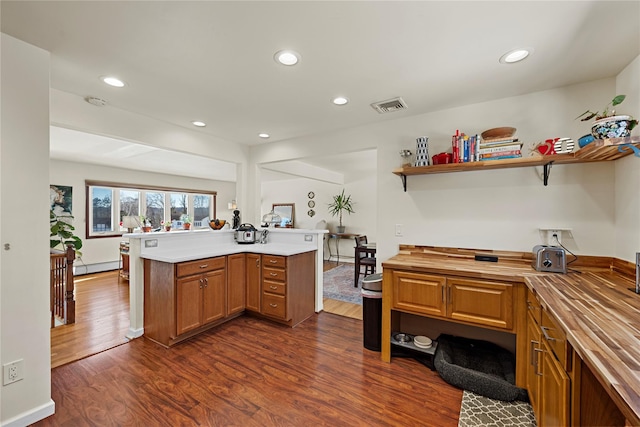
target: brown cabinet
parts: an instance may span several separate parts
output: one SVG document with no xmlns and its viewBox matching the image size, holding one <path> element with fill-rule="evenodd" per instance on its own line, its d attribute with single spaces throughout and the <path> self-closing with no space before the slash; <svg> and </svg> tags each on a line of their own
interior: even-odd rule
<svg viewBox="0 0 640 427">
<path fill-rule="evenodd" d="M 571 348 L 568 344 L 564 333 L 546 310 L 542 309 L 532 293 L 528 290 L 527 299 L 527 337 L 529 348 L 527 359 L 527 369 L 526 382 L 532 406 L 539 426 L 560 426 L 570 425 L 571 417 L 571 381 L 569 375 L 572 364 Z"/>
<path fill-rule="evenodd" d="M 441 317 L 466 323 L 491 327 L 510 331 L 514 329 L 513 298 L 513 285 L 504 283 L 481 280 L 456 278 L 394 270 L 392 274 L 393 280 L 392 309 L 430 316 Z"/>
<path fill-rule="evenodd" d="M 249 253 L 246 256 L 246 310 L 253 312 L 259 313 L 261 308 L 261 255 L 257 254 Z"/>
<path fill-rule="evenodd" d="M 224 320 L 226 316 L 226 290 L 227 286 L 226 257 L 223 256 L 175 264 L 149 260 L 145 260 L 144 279 L 144 294 L 145 336 L 168 347 Z"/>
<path fill-rule="evenodd" d="M 245 310 L 246 300 L 246 256 L 243 252 L 242 254 L 229 255 L 227 258 L 227 315 L 231 315 L 236 313 L 240 313 Z"/>
</svg>

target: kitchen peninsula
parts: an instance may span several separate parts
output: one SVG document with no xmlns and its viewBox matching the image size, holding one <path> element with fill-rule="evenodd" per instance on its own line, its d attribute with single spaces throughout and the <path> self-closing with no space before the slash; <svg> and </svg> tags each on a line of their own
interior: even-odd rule
<svg viewBox="0 0 640 427">
<path fill-rule="evenodd" d="M 311 266 L 307 270 L 305 281 L 312 281 L 312 290 L 306 298 L 312 300 L 310 304 L 312 311 L 319 312 L 323 309 L 322 301 L 323 283 L 322 279 L 323 241 L 322 235 L 327 230 L 283 229 L 269 229 L 268 244 L 239 244 L 234 241 L 234 230 L 198 230 L 126 234 L 122 237 L 129 238 L 130 274 L 130 326 L 127 337 L 131 339 L 142 336 L 145 332 L 144 310 L 145 306 L 145 262 L 149 265 L 165 266 L 164 274 L 170 274 L 167 269 L 180 268 L 173 273 L 186 277 L 195 273 L 190 267 L 189 262 L 199 260 L 208 260 L 207 267 L 201 268 L 202 263 L 195 265 L 195 270 L 207 270 L 200 273 L 220 270 L 220 259 L 229 258 L 234 255 L 247 254 L 247 258 L 251 256 L 270 256 L 274 263 L 286 258 L 307 254 L 305 264 Z M 266 296 L 277 298 L 284 290 L 278 289 Z M 267 317 L 271 316 L 277 319 L 281 313 L 267 313 Z M 281 310 L 279 305 L 275 310 Z M 284 269 L 290 266 L 279 267 Z M 294 266 L 296 262 L 291 259 Z"/>
<path fill-rule="evenodd" d="M 639 318 L 640 314 L 640 297 L 628 288 L 634 288 L 635 266 L 631 263 L 613 258 L 580 256 L 567 274 L 537 272 L 531 267 L 532 253 L 401 245 L 399 253 L 383 263 L 383 335 L 382 360 L 391 361 L 389 336 L 393 330 L 421 335 L 430 328 L 430 322 L 444 322 L 474 329 L 479 334 L 488 331 L 514 337 L 516 352 L 516 385 L 527 388 L 539 425 L 640 425 L 640 381 L 638 365 L 640 358 Z M 474 259 L 476 253 L 498 256 L 499 262 L 482 262 Z"/>
</svg>

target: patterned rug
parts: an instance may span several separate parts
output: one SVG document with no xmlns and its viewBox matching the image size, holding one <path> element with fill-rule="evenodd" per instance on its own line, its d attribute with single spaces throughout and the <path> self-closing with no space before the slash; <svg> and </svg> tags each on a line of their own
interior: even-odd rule
<svg viewBox="0 0 640 427">
<path fill-rule="evenodd" d="M 359 276 L 358 287 L 354 287 L 354 270 L 355 266 L 352 264 L 344 264 L 323 273 L 323 297 L 362 305 L 361 288 L 363 275 Z"/>
<path fill-rule="evenodd" d="M 519 401 L 507 402 L 496 400 L 481 396 L 465 390 L 463 394 L 458 427 L 475 427 L 479 426 L 488 427 L 505 427 L 509 426 L 526 427 L 535 427 L 536 423 L 532 408 L 529 403 Z"/>
</svg>

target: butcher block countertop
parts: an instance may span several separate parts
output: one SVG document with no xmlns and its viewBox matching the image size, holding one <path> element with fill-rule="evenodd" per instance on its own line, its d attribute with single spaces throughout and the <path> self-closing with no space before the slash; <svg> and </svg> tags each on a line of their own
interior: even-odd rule
<svg viewBox="0 0 640 427">
<path fill-rule="evenodd" d="M 579 256 L 577 261 L 570 264 L 570 272 L 566 274 L 537 272 L 531 266 L 531 253 L 402 245 L 398 254 L 382 263 L 383 268 L 399 269 L 451 276 L 460 276 L 523 283 L 536 294 L 542 306 L 552 314 L 566 333 L 568 342 L 593 373 L 625 416 L 631 425 L 640 425 L 640 296 L 628 289 L 635 287 L 635 267 L 633 263 L 606 257 Z M 489 254 L 498 256 L 499 262 L 474 261 L 474 254 Z M 574 258 L 567 255 L 568 262 Z"/>
</svg>

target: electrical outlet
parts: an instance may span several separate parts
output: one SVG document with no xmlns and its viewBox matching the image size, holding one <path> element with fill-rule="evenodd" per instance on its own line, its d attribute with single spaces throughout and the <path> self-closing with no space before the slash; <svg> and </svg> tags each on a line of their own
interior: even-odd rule
<svg viewBox="0 0 640 427">
<path fill-rule="evenodd" d="M 3 385 L 7 385 L 18 381 L 24 378 L 24 359 L 19 359 L 19 360 L 3 365 Z"/>
<path fill-rule="evenodd" d="M 152 239 L 148 240 L 145 240 L 144 242 L 145 248 L 149 248 L 158 247 L 158 240 L 156 239 Z"/>
<path fill-rule="evenodd" d="M 304 241 L 308 242 L 312 242 L 313 240 L 313 235 L 309 234 L 305 234 L 304 237 Z"/>
<path fill-rule="evenodd" d="M 552 229 L 554 230 L 548 230 L 548 244 L 554 246 L 561 245 L 562 234 L 562 230 L 558 230 Z"/>
<path fill-rule="evenodd" d="M 403 235 L 402 228 L 402 224 L 396 224 L 395 227 L 395 236 L 398 237 L 402 237 Z"/>
</svg>

